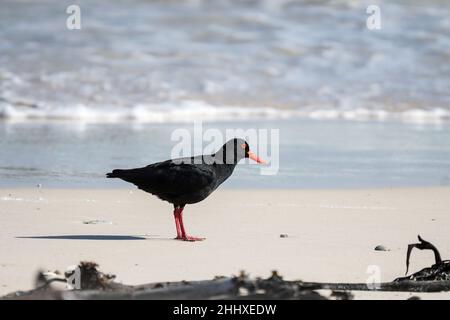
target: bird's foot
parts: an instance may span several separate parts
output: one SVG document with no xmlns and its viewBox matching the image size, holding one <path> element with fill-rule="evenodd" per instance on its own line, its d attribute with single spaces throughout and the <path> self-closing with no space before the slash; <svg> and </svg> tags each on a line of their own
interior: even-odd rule
<svg viewBox="0 0 450 320">
<path fill-rule="evenodd" d="M 194 242 L 195 241 L 202 241 L 206 239 L 207 238 L 202 237 L 186 236 L 185 236 L 181 238 L 181 240 L 186 241 Z"/>
</svg>

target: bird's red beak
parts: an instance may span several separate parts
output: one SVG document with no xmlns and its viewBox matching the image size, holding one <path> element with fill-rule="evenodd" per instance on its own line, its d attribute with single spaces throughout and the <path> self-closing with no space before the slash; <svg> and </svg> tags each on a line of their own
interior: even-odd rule
<svg viewBox="0 0 450 320">
<path fill-rule="evenodd" d="M 248 152 L 248 157 L 253 160 L 257 162 L 258 163 L 262 164 L 266 164 L 267 162 L 259 157 L 254 153 L 251 151 Z"/>
</svg>

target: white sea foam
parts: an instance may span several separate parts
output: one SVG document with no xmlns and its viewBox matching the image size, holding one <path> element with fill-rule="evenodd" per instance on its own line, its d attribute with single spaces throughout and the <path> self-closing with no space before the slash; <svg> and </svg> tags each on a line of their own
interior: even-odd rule
<svg viewBox="0 0 450 320">
<path fill-rule="evenodd" d="M 259 1 L 199 0 L 150 1 L 138 0 L 131 2 L 91 0 L 83 6 L 91 15 L 90 19 L 84 19 L 82 32 L 65 32 L 60 20 L 53 18 L 61 13 L 58 0 L 47 0 L 42 3 L 7 1 L 0 11 L 0 117 L 15 120 L 67 120 L 103 122 L 134 121 L 162 123 L 190 121 L 197 118 L 212 121 L 306 117 L 316 119 L 376 120 L 397 119 L 410 122 L 433 123 L 448 120 L 450 109 L 449 89 L 450 41 L 449 24 L 450 4 L 437 0 L 422 2 L 412 1 L 406 7 L 403 0 L 384 1 L 382 10 L 390 16 L 383 18 L 382 30 L 370 31 L 365 28 L 367 2 L 347 0 L 306 1 L 270 0 Z M 40 12 L 38 21 L 27 21 Z"/>
<path fill-rule="evenodd" d="M 200 101 L 186 101 L 182 103 L 172 104 L 165 103 L 158 105 L 138 105 L 130 108 L 118 107 L 88 107 L 80 104 L 73 106 L 45 108 L 14 107 L 10 104 L 0 104 L 0 118 L 12 120 L 76 120 L 90 122 L 113 122 L 132 121 L 154 123 L 189 122 L 194 120 L 215 121 L 258 119 L 268 118 L 273 119 L 285 118 L 300 114 L 297 110 L 280 110 L 273 108 L 243 107 L 229 106 L 219 107 L 210 105 Z"/>
<path fill-rule="evenodd" d="M 178 123 L 200 120 L 214 122 L 218 121 L 276 119 L 308 118 L 317 120 L 338 119 L 361 121 L 366 120 L 397 120 L 414 123 L 438 123 L 450 120 L 450 111 L 441 108 L 419 109 L 412 109 L 404 111 L 389 111 L 381 109 L 376 110 L 365 108 L 348 109 L 316 108 L 280 109 L 269 107 L 214 106 L 201 101 L 185 101 L 181 103 L 172 104 L 166 103 L 155 105 L 137 105 L 131 108 L 119 107 L 90 107 L 79 104 L 73 106 L 59 107 L 35 107 L 13 106 L 7 103 L 0 104 L 0 118 L 16 121 L 51 120 L 71 120 L 85 122 L 101 123 L 130 121 L 148 123 Z"/>
</svg>

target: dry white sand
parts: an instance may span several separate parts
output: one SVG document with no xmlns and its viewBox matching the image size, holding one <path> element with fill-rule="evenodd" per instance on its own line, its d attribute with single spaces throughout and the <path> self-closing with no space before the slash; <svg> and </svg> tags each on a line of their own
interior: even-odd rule
<svg viewBox="0 0 450 320">
<path fill-rule="evenodd" d="M 113 273 L 125 284 L 140 284 L 158 281 L 209 279 L 217 275 L 229 276 L 245 270 L 254 276 L 268 276 L 275 268 L 287 279 L 301 279 L 305 281 L 336 282 L 367 282 L 369 266 L 378 266 L 382 281 L 390 281 L 405 274 L 406 245 L 416 241 L 417 234 L 432 242 L 439 248 L 444 259 L 450 257 L 450 188 L 412 188 L 408 189 L 342 190 L 219 190 L 199 204 L 186 206 L 184 220 L 191 235 L 207 237 L 206 241 L 193 243 L 172 240 L 175 230 L 171 205 L 141 191 L 133 189 L 122 190 L 34 189 L 0 189 L 0 295 L 21 289 L 31 289 L 37 269 L 62 271 L 82 260 L 92 260 L 99 263 L 103 271 Z M 416 271 L 433 263 L 433 253 L 426 251 L 413 251 L 410 271 Z M 406 298 L 418 294 L 404 293 L 355 292 L 356 298 Z M 450 298 L 450 293 L 420 294 L 424 298 Z M 391 251 L 374 251 L 374 247 L 381 244 Z M 104 221 L 97 224 L 84 224 L 92 220 Z M 280 238 L 280 234 L 288 234 L 288 238 Z"/>
</svg>

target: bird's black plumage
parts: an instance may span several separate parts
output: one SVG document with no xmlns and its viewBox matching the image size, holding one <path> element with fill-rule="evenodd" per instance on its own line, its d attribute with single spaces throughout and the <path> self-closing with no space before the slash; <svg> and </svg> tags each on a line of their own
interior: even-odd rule
<svg viewBox="0 0 450 320">
<path fill-rule="evenodd" d="M 248 157 L 249 146 L 243 139 L 232 139 L 225 144 L 219 151 L 212 155 L 205 156 L 205 155 L 186 158 L 174 159 L 156 163 L 141 168 L 131 169 L 117 169 L 107 174 L 107 178 L 119 178 L 125 181 L 132 183 L 141 189 L 177 206 L 183 206 L 201 201 L 207 197 L 222 183 L 232 174 L 237 163 L 243 158 Z"/>
<path fill-rule="evenodd" d="M 250 158 L 259 163 L 266 163 L 249 150 L 248 144 L 243 139 L 233 139 L 229 141 L 219 150 L 215 154 L 175 159 L 152 164 L 142 168 L 130 169 L 117 169 L 107 174 L 107 178 L 119 178 L 125 181 L 132 183 L 141 189 L 173 204 L 174 206 L 174 215 L 177 232 L 176 239 L 186 241 L 195 241 L 204 240 L 204 238 L 190 236 L 186 231 L 183 220 L 183 210 L 185 205 L 195 203 L 201 201 L 207 197 L 232 174 L 235 167 L 240 160 L 244 158 Z"/>
</svg>

